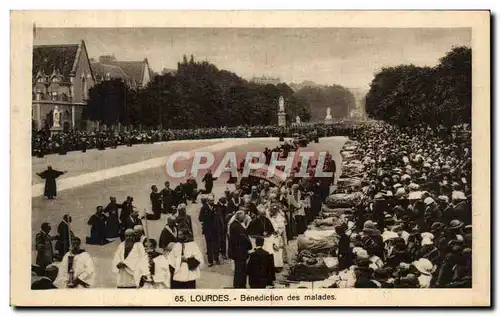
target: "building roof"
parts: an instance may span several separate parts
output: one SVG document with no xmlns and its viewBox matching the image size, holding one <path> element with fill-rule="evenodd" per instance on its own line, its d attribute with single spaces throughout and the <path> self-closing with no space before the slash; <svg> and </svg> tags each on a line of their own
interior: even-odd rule
<svg viewBox="0 0 500 316">
<path fill-rule="evenodd" d="M 73 45 L 42 45 L 33 47 L 33 60 L 32 75 L 34 79 L 39 72 L 43 75 L 50 75 L 55 71 L 62 75 L 65 79 L 69 80 L 70 75 L 74 74 L 76 70 L 76 64 L 79 47 L 78 43 Z"/>
<path fill-rule="evenodd" d="M 142 84 L 143 75 L 144 67 L 144 61 L 116 61 L 114 64 L 122 69 L 127 75 L 127 76 L 138 84 Z"/>
<path fill-rule="evenodd" d="M 123 78 L 130 82 L 134 82 L 138 85 L 143 85 L 144 71 L 144 65 L 148 63 L 147 59 L 140 61 L 118 61 L 113 58 L 105 60 L 101 59 L 101 62 L 93 62 L 92 66 L 95 72 L 99 73 L 103 77 L 105 77 L 106 73 L 109 72 L 111 78 Z M 153 78 L 154 74 L 148 64 L 148 68 L 150 73 L 150 78 Z"/>
<path fill-rule="evenodd" d="M 130 80 L 129 79 L 127 75 L 123 70 L 121 67 L 113 65 L 101 63 L 99 62 L 91 62 L 91 65 L 94 72 L 98 75 L 104 79 L 109 72 L 110 77 L 113 78 L 121 78 L 126 81 Z"/>
</svg>

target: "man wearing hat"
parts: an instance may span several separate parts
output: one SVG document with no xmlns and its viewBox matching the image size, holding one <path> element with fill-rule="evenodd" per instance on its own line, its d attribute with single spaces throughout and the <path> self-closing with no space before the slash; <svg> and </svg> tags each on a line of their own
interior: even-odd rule
<svg viewBox="0 0 500 316">
<path fill-rule="evenodd" d="M 374 271 L 373 275 L 373 279 L 371 281 L 376 284 L 378 288 L 392 288 L 395 286 L 389 280 L 391 272 L 392 269 L 388 268 L 379 268 Z"/>
<path fill-rule="evenodd" d="M 375 223 L 371 221 L 366 221 L 363 226 L 363 235 L 362 240 L 364 247 L 371 255 L 375 255 L 379 257 L 379 258 L 383 258 L 384 246 L 383 239 L 379 230 L 375 228 Z"/>
<path fill-rule="evenodd" d="M 409 254 L 407 250 L 406 244 L 403 238 L 399 237 L 397 238 L 392 239 L 392 249 L 386 260 L 386 265 L 387 267 L 391 267 L 394 269 L 402 263 L 405 262 L 411 262 Z"/>
<path fill-rule="evenodd" d="M 442 214 L 440 210 L 438 205 L 432 197 L 426 197 L 424 200 L 425 207 L 424 214 L 425 227 L 421 227 L 425 230 L 428 230 L 434 222 L 438 221 L 441 218 Z"/>
<path fill-rule="evenodd" d="M 370 266 L 371 262 L 368 258 L 358 256 L 356 260 L 355 275 L 356 273 L 356 281 L 354 285 L 355 288 L 378 288 L 377 284 L 373 280 L 373 270 Z"/>
<path fill-rule="evenodd" d="M 452 194 L 452 202 L 454 206 L 453 211 L 455 218 L 458 219 L 467 225 L 472 223 L 472 213 L 470 203 L 469 204 L 465 195 L 462 191 L 454 191 Z"/>
<path fill-rule="evenodd" d="M 421 244 L 421 248 L 419 251 L 419 255 L 417 255 L 421 258 L 427 259 L 435 265 L 436 265 L 440 262 L 441 256 L 439 250 L 435 245 L 433 241 L 434 237 L 434 235 L 430 233 L 422 233 L 421 235 L 423 236 Z M 431 236 L 425 236 L 424 238 L 424 234 L 428 234 Z"/>
</svg>

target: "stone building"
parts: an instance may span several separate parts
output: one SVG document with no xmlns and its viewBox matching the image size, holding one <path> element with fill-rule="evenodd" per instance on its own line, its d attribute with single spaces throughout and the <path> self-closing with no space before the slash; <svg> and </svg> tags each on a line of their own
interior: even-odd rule
<svg viewBox="0 0 500 316">
<path fill-rule="evenodd" d="M 142 61 L 119 61 L 112 55 L 107 55 L 105 56 L 100 56 L 98 61 L 91 60 L 91 65 L 96 78 L 96 83 L 106 80 L 121 78 L 131 89 L 145 88 L 155 75 L 149 66 L 147 58 Z"/>
<path fill-rule="evenodd" d="M 34 46 L 33 51 L 32 78 L 32 130 L 38 130 L 51 127 L 53 110 L 57 106 L 61 114 L 61 123 L 64 130 L 75 129 L 84 129 L 83 111 L 89 95 L 89 89 L 94 86 L 95 81 L 84 40 L 78 44 L 70 45 L 44 45 Z"/>
</svg>

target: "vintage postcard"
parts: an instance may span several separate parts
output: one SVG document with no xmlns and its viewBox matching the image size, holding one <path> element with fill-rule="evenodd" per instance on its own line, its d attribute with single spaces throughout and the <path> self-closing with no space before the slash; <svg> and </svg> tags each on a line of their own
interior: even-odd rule
<svg viewBox="0 0 500 316">
<path fill-rule="evenodd" d="M 487 306 L 491 305 L 490 226 L 490 12 L 486 11 L 365 11 L 155 12 L 111 11 L 15 11 L 11 13 L 11 143 L 11 306 Z"/>
</svg>

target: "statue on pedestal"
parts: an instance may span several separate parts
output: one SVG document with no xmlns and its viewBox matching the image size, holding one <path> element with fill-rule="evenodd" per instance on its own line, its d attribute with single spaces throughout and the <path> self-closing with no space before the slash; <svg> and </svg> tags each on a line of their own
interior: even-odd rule
<svg viewBox="0 0 500 316">
<path fill-rule="evenodd" d="M 331 112 L 331 110 L 329 106 L 327 109 L 327 113 L 325 119 L 332 119 Z"/>
<path fill-rule="evenodd" d="M 283 96 L 280 96 L 279 98 L 279 102 L 278 119 L 278 125 L 281 126 L 286 126 L 286 118 L 285 105 Z"/>
<path fill-rule="evenodd" d="M 325 124 L 332 124 L 333 122 L 333 120 L 331 114 L 331 110 L 329 106 L 327 109 L 327 113 L 325 119 Z"/>
<path fill-rule="evenodd" d="M 58 108 L 56 105 L 53 111 L 53 128 L 59 128 L 61 127 L 60 122 L 61 124 L 61 113 Z"/>
<path fill-rule="evenodd" d="M 301 123 L 301 120 L 299 116 L 296 116 L 296 123 L 299 124 Z"/>
</svg>

